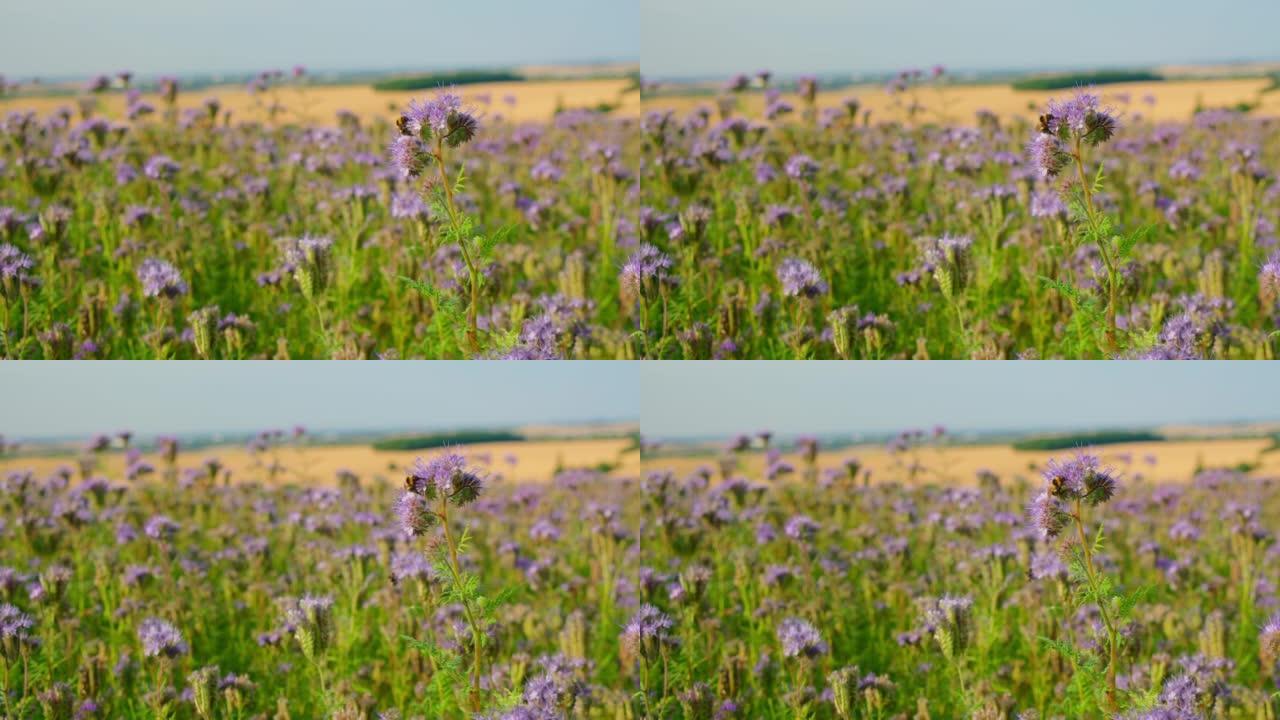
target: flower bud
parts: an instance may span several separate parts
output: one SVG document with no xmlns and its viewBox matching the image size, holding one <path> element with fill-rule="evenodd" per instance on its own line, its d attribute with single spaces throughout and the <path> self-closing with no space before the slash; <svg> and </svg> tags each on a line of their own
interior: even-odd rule
<svg viewBox="0 0 1280 720">
<path fill-rule="evenodd" d="M 294 275 L 304 296 L 309 302 L 322 294 L 329 284 L 332 267 L 331 258 L 332 240 L 325 237 L 304 236 L 291 247 L 288 253 L 288 260 L 294 267 Z"/>
<path fill-rule="evenodd" d="M 832 339 L 837 355 L 842 359 L 850 359 L 852 351 L 852 341 L 856 330 L 858 317 L 857 308 L 851 307 L 842 307 L 832 311 L 827 318 L 832 330 Z"/>
<path fill-rule="evenodd" d="M 305 657 L 313 662 L 322 657 L 332 642 L 334 631 L 332 608 L 333 603 L 332 598 L 308 595 L 303 597 L 288 617 L 295 627 L 294 632 Z"/>
<path fill-rule="evenodd" d="M 854 698 L 859 684 L 860 674 L 857 667 L 844 667 L 829 674 L 827 679 L 833 694 L 833 702 L 837 715 L 842 720 L 852 720 Z"/>
<path fill-rule="evenodd" d="M 934 636 L 944 656 L 949 661 L 953 661 L 967 649 L 971 640 L 972 630 L 972 600 L 966 597 L 944 596 L 928 614 L 928 622 L 934 626 Z"/>
<path fill-rule="evenodd" d="M 213 351 L 215 335 L 217 328 L 220 312 L 218 306 L 208 306 L 194 311 L 188 316 L 188 320 L 191 325 L 194 336 L 194 343 L 197 353 L 204 358 L 210 358 Z"/>
<path fill-rule="evenodd" d="M 210 720 L 213 716 L 213 704 L 218 689 L 219 669 L 215 666 L 207 666 L 194 671 L 187 677 L 192 689 L 194 705 L 199 716 L 205 720 Z"/>
</svg>

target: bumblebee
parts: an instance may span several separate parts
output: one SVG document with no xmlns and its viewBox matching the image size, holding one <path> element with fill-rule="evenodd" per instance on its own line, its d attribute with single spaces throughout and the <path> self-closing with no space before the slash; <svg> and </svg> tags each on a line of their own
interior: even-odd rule
<svg viewBox="0 0 1280 720">
<path fill-rule="evenodd" d="M 1062 492 L 1065 481 L 1065 478 L 1058 476 L 1052 478 L 1050 485 L 1050 494 L 1054 496 L 1060 496 Z"/>
</svg>

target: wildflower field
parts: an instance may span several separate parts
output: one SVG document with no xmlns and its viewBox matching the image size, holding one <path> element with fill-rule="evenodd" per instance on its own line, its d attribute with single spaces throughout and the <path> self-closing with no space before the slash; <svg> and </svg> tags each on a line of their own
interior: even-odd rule
<svg viewBox="0 0 1280 720">
<path fill-rule="evenodd" d="M 1209 468 L 1191 476 L 1166 477 L 1141 459 L 1121 471 L 1090 452 L 1062 453 L 1030 474 L 981 472 L 960 482 L 934 482 L 934 436 L 909 431 L 892 442 L 899 469 L 871 475 L 857 457 L 824 451 L 812 437 L 783 444 L 765 434 L 737 438 L 718 459 L 692 471 L 670 472 L 655 458 L 640 487 L 647 522 L 640 538 L 643 607 L 628 626 L 634 637 L 623 660 L 644 684 L 647 718 L 1123 718 L 1127 719 L 1274 718 L 1280 706 L 1279 550 L 1274 535 L 1280 512 L 1280 491 L 1273 477 Z M 767 459 L 764 472 L 742 472 L 759 454 Z"/>
<path fill-rule="evenodd" d="M 530 718 L 627 716 L 633 682 L 620 660 L 620 632 L 638 601 L 640 505 L 633 500 L 635 483 L 588 469 L 565 468 L 553 477 L 528 479 L 517 461 L 481 452 L 436 452 L 403 467 L 394 483 L 343 470 L 320 482 L 288 482 L 295 465 L 306 465 L 306 454 L 288 434 L 265 433 L 255 439 L 261 465 L 232 475 L 216 453 L 183 451 L 178 440 L 101 436 L 61 468 L 39 473 L 9 470 L 0 485 L 0 718 Z"/>
<path fill-rule="evenodd" d="M 562 108 L 533 122 L 519 112 L 516 96 L 437 91 L 379 116 L 313 113 L 300 68 L 296 77 L 264 72 L 247 88 L 248 110 L 234 113 L 215 97 L 193 105 L 173 77 L 142 85 L 129 76 L 101 77 L 63 107 L 47 112 L 11 109 L 0 123 L 0 356 L 11 358 L 626 358 L 640 352 L 619 270 L 635 238 L 639 138 L 636 119 L 591 107 Z"/>
<path fill-rule="evenodd" d="M 0 498 L 0 715 L 17 718 L 171 717 L 176 718 L 672 718 L 699 720 L 742 718 L 1274 718 L 1280 696 L 1279 550 L 1274 537 L 1280 494 L 1271 476 L 1208 467 L 1191 476 L 1166 477 L 1152 459 L 1114 466 L 1109 455 L 1065 453 L 1040 465 L 1035 476 L 990 472 L 944 485 L 931 481 L 940 435 L 905 433 L 892 443 L 900 466 L 871 474 L 857 458 L 823 451 L 814 438 L 784 444 L 765 434 L 737 438 L 713 464 L 675 473 L 650 460 L 641 477 L 567 467 L 549 478 L 526 479 L 518 463 L 469 450 L 435 452 L 402 467 L 396 481 L 340 470 L 324 481 L 291 482 L 309 450 L 285 433 L 263 433 L 253 441 L 260 465 L 231 473 L 215 452 L 185 451 L 176 439 L 98 436 L 64 466 L 24 472 L 10 459 Z"/>
<path fill-rule="evenodd" d="M 946 72 L 901 72 L 877 101 L 889 112 L 872 112 L 856 97 L 819 104 L 819 80 L 811 77 L 782 85 L 765 73 L 735 77 L 717 97 L 692 105 L 686 97 L 645 100 L 639 228 L 651 271 L 646 292 L 651 355 L 675 358 L 1271 358 L 1275 355 L 1280 272 L 1276 233 L 1280 196 L 1275 180 L 1280 124 L 1267 114 L 1204 106 L 1173 119 L 1152 120 L 1156 97 L 1090 88 L 1060 92 L 1040 108 L 1038 119 L 984 110 L 961 116 L 950 103 Z"/>
</svg>

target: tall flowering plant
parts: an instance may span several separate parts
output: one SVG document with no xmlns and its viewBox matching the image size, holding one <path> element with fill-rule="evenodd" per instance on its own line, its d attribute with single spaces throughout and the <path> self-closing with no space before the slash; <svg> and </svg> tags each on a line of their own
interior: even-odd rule
<svg viewBox="0 0 1280 720">
<path fill-rule="evenodd" d="M 1098 95 L 1081 91 L 1065 101 L 1050 100 L 1045 113 L 1040 116 L 1036 134 L 1029 143 L 1028 152 L 1045 180 L 1062 179 L 1061 192 L 1067 196 L 1071 217 L 1075 224 L 1074 246 L 1090 245 L 1097 247 L 1106 277 L 1099 278 L 1099 285 L 1105 291 L 1100 310 L 1098 299 L 1086 296 L 1080 289 L 1064 282 L 1051 280 L 1046 281 L 1069 298 L 1079 317 L 1093 328 L 1102 328 L 1102 349 L 1113 354 L 1123 349 L 1117 322 L 1125 267 L 1137 244 L 1148 232 L 1148 228 L 1140 228 L 1128 234 L 1121 232 L 1118 220 L 1104 213 L 1097 200 L 1104 189 L 1104 166 L 1099 162 L 1096 173 L 1089 172 L 1089 151 L 1113 139 L 1119 124 L 1111 110 L 1101 107 Z"/>
<path fill-rule="evenodd" d="M 461 97 L 453 92 L 442 91 L 426 102 L 411 101 L 406 111 L 397 121 L 398 134 L 392 142 L 389 151 L 392 161 L 406 179 L 422 181 L 421 189 L 436 216 L 444 219 L 442 235 L 444 241 L 457 246 L 465 267 L 465 348 L 473 355 L 481 353 L 482 347 L 478 318 L 485 273 L 496 246 L 506 231 L 486 236 L 477 228 L 475 219 L 460 208 L 458 197 L 465 187 L 465 170 L 461 168 L 452 177 L 449 169 L 450 153 L 474 139 L 479 129 L 479 120 L 463 107 Z M 447 296 L 434 286 L 414 281 L 413 285 L 429 297 L 445 321 L 459 320 L 459 298 Z"/>
<path fill-rule="evenodd" d="M 460 605 L 469 634 L 469 643 L 455 652 L 435 644 L 414 640 L 414 644 L 428 655 L 439 670 L 434 677 L 437 693 L 445 697 L 457 687 L 466 687 L 465 706 L 472 712 L 480 712 L 487 704 L 486 689 L 481 686 L 486 673 L 485 652 L 496 611 L 510 594 L 504 591 L 490 597 L 483 594 L 479 578 L 463 569 L 461 558 L 469 543 L 468 531 L 458 532 L 451 514 L 455 509 L 474 503 L 483 490 L 483 480 L 478 473 L 468 468 L 464 457 L 455 453 L 449 453 L 429 461 L 417 460 L 406 478 L 406 488 L 396 503 L 396 511 L 403 531 L 412 537 L 429 536 L 428 549 L 443 584 L 442 600 Z"/>
<path fill-rule="evenodd" d="M 1076 670 L 1072 680 L 1076 700 L 1083 705 L 1080 711 L 1096 711 L 1099 705 L 1109 713 L 1118 713 L 1123 703 L 1116 680 L 1125 638 L 1122 630 L 1145 591 L 1141 588 L 1128 594 L 1122 593 L 1116 581 L 1104 573 L 1098 558 L 1105 545 L 1104 527 L 1099 522 L 1095 532 L 1090 527 L 1090 512 L 1111 500 L 1117 491 L 1118 481 L 1113 470 L 1103 467 L 1098 456 L 1082 453 L 1065 461 L 1050 460 L 1043 473 L 1045 487 L 1032 500 L 1029 509 L 1031 523 L 1045 542 L 1054 544 L 1069 558 L 1069 578 L 1073 589 L 1072 600 L 1078 610 L 1095 609 L 1102 624 L 1102 636 L 1099 640 L 1099 654 L 1087 654 L 1065 642 L 1054 643 L 1054 647 L 1071 661 Z"/>
</svg>

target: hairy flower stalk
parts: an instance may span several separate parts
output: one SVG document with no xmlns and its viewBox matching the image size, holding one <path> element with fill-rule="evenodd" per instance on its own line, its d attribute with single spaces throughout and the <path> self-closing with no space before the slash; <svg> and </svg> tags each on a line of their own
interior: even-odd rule
<svg viewBox="0 0 1280 720">
<path fill-rule="evenodd" d="M 793 675 L 791 701 L 798 717 L 803 717 L 807 711 L 808 701 L 805 691 L 808 686 L 807 677 L 812 661 L 828 652 L 830 648 L 813 625 L 804 619 L 792 617 L 783 619 L 778 626 L 776 633 L 784 657 L 792 660 Z"/>
<path fill-rule="evenodd" d="M 932 267 L 934 277 L 949 304 L 951 304 L 956 313 L 960 324 L 962 336 L 968 339 L 968 330 L 961 295 L 969 284 L 973 272 L 971 256 L 972 237 L 945 235 L 928 242 L 925 248 L 925 259 L 927 266 Z"/>
<path fill-rule="evenodd" d="M 166 696 L 167 681 L 170 665 L 175 659 L 189 652 L 189 647 L 178 629 L 165 620 L 153 617 L 145 619 L 138 627 L 138 637 L 143 649 L 144 657 L 153 658 L 154 679 L 150 699 L 157 716 L 163 717 L 168 700 Z"/>
<path fill-rule="evenodd" d="M 289 239 L 284 241 L 286 266 L 291 269 L 292 275 L 304 297 L 315 309 L 322 334 L 326 342 L 331 342 L 323 305 L 325 292 L 330 285 L 333 277 L 332 238 L 305 235 L 297 240 Z"/>
<path fill-rule="evenodd" d="M 464 572 L 459 559 L 459 549 L 466 541 L 466 533 L 460 538 L 455 536 L 449 517 L 450 506 L 460 507 L 474 502 L 483 490 L 483 479 L 467 467 L 465 458 L 455 453 L 448 453 L 429 461 L 417 460 L 406 478 L 406 490 L 396 507 L 404 531 L 411 536 L 419 536 L 438 524 L 444 536 L 445 546 L 440 555 L 453 591 L 458 596 L 471 636 L 471 662 L 468 701 L 472 712 L 480 712 L 485 704 L 481 684 L 484 675 L 483 656 L 489 612 L 493 609 L 479 593 L 475 583 Z"/>
<path fill-rule="evenodd" d="M 925 622 L 944 657 L 955 671 L 960 689 L 962 700 L 966 703 L 970 702 L 966 671 L 965 654 L 972 643 L 973 635 L 973 602 L 971 597 L 944 595 L 925 613 Z"/>
<path fill-rule="evenodd" d="M 335 634 L 335 624 L 333 618 L 333 601 L 331 597 L 306 595 L 297 602 L 287 613 L 287 618 L 293 629 L 294 636 L 305 657 L 315 668 L 320 685 L 322 695 L 327 705 L 330 701 L 323 660 L 328 649 L 332 646 Z"/>
<path fill-rule="evenodd" d="M 1082 219 L 1085 224 L 1084 239 L 1096 245 L 1107 274 L 1106 283 L 1105 336 L 1107 350 L 1113 353 L 1119 349 L 1117 323 L 1122 264 L 1128 251 L 1112 233 L 1111 221 L 1100 213 L 1095 204 L 1095 187 L 1086 170 L 1086 148 L 1099 145 L 1110 140 L 1117 130 L 1118 122 L 1110 111 L 1099 106 L 1099 97 L 1081 90 L 1066 101 L 1050 101 L 1045 114 L 1041 116 L 1038 133 L 1028 147 L 1029 155 L 1046 179 L 1057 177 L 1070 164 L 1074 165 L 1079 186 Z"/>
<path fill-rule="evenodd" d="M 466 340 L 469 351 L 475 354 L 480 352 L 478 321 L 480 290 L 483 279 L 481 263 L 485 252 L 481 246 L 483 238 L 472 236 L 471 220 L 461 213 L 455 201 L 454 185 L 463 182 L 462 171 L 454 181 L 449 177 L 446 154 L 448 149 L 456 148 L 471 141 L 479 130 L 479 122 L 475 116 L 463 109 L 461 97 L 451 92 L 442 91 L 433 98 L 423 103 L 411 101 L 406 112 L 396 123 L 401 135 L 392 144 L 390 156 L 406 177 L 419 177 L 433 162 L 437 167 L 441 201 L 448 224 L 447 236 L 457 243 L 468 274 L 469 300 L 467 308 Z"/>
<path fill-rule="evenodd" d="M 638 663 L 641 700 L 643 716 L 650 717 L 661 711 L 667 700 L 666 672 L 664 671 L 663 693 L 655 709 L 652 702 L 650 673 L 652 665 L 660 659 L 665 669 L 667 662 L 667 650 L 677 642 L 671 632 L 675 624 L 673 619 L 653 605 L 646 604 L 641 606 L 625 625 L 619 638 L 621 655 L 624 662 Z"/>
<path fill-rule="evenodd" d="M 1102 576 L 1095 563 L 1094 546 L 1086 529 L 1085 508 L 1098 506 L 1110 500 L 1116 492 L 1117 480 L 1111 470 L 1102 467 L 1095 455 L 1081 454 L 1065 462 L 1050 461 L 1042 475 L 1048 486 L 1032 502 L 1028 512 L 1033 525 L 1045 540 L 1052 540 L 1074 529 L 1084 588 L 1083 598 L 1095 603 L 1106 632 L 1106 710 L 1112 714 L 1119 711 L 1117 676 L 1121 639 L 1110 583 Z"/>
</svg>

